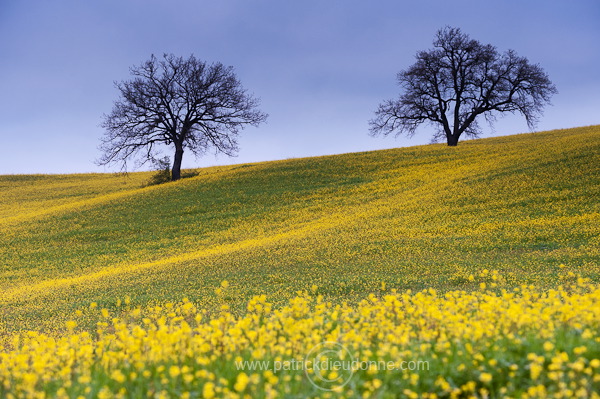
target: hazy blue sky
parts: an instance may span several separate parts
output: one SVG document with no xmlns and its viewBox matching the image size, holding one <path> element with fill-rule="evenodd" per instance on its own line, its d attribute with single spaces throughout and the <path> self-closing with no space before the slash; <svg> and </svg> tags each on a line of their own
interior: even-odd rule
<svg viewBox="0 0 600 399">
<path fill-rule="evenodd" d="M 431 128 L 423 128 L 414 139 L 368 137 L 368 121 L 381 101 L 398 96 L 395 74 L 413 63 L 416 51 L 430 48 L 436 30 L 446 25 L 458 27 L 475 39 L 497 46 L 501 52 L 511 48 L 544 68 L 559 90 L 541 120 L 537 130 L 600 124 L 600 2 L 596 0 L 560 1 L 534 0 L 425 0 L 421 1 L 363 0 L 217 0 L 0 0 L 0 174 L 98 172 L 117 170 L 95 166 L 102 130 L 99 126 L 102 114 L 109 113 L 118 94 L 112 82 L 129 78 L 129 67 L 148 59 L 151 54 L 173 53 L 184 56 L 194 53 L 198 58 L 233 66 L 244 87 L 262 99 L 261 109 L 270 115 L 267 125 L 243 130 L 238 158 L 207 156 L 196 161 L 191 153 L 184 155 L 184 167 L 247 162 L 359 151 L 429 143 Z M 528 132 L 523 118 L 508 117 L 499 119 L 494 133 L 487 130 L 486 136 Z"/>
</svg>

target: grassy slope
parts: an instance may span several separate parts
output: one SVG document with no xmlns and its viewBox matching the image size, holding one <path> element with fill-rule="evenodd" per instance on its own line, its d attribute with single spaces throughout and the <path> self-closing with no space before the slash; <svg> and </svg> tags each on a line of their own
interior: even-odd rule
<svg viewBox="0 0 600 399">
<path fill-rule="evenodd" d="M 600 126 L 468 141 L 455 148 L 438 145 L 202 169 L 197 177 L 166 185 L 140 188 L 149 174 L 133 174 L 127 179 L 113 175 L 0 176 L 0 331 L 58 327 L 76 309 L 95 301 L 108 308 L 127 294 L 137 303 L 180 299 L 185 296 L 210 306 L 217 302 L 213 290 L 225 279 L 232 283 L 227 299 L 235 308 L 254 294 L 267 293 L 276 304 L 316 284 L 320 293 L 334 300 L 352 300 L 377 290 L 382 282 L 397 289 L 474 289 L 478 283 L 469 281 L 468 276 L 484 268 L 500 270 L 508 288 L 527 282 L 549 287 L 559 283 L 556 273 L 559 264 L 600 282 Z"/>
</svg>

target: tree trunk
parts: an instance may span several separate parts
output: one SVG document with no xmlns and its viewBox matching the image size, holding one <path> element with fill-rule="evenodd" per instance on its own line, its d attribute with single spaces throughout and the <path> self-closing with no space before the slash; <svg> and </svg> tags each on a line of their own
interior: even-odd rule
<svg viewBox="0 0 600 399">
<path fill-rule="evenodd" d="M 457 146 L 458 142 L 458 135 L 447 135 L 447 145 L 450 146 Z"/>
<path fill-rule="evenodd" d="M 183 154 L 184 151 L 182 146 L 176 146 L 176 148 L 174 160 L 172 170 L 172 175 L 171 180 L 174 181 L 179 180 L 181 177 L 181 166 Z"/>
</svg>

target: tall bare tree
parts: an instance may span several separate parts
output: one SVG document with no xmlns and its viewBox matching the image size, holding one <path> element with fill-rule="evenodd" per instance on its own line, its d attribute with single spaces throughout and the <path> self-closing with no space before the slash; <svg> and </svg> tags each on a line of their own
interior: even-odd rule
<svg viewBox="0 0 600 399">
<path fill-rule="evenodd" d="M 218 152 L 233 156 L 238 149 L 238 133 L 247 125 L 257 126 L 266 120 L 267 115 L 258 110 L 259 101 L 245 91 L 231 67 L 225 67 L 220 63 L 208 64 L 199 60 L 193 55 L 186 59 L 166 53 L 160 61 L 153 54 L 150 59 L 139 66 L 129 69 L 134 79 L 114 83 L 121 96 L 114 104 L 112 112 L 104 115 L 102 126 L 106 129 L 100 148 L 104 155 L 98 160 L 99 164 L 121 163 L 125 168 L 129 159 L 136 158 L 141 165 L 154 159 L 159 146 L 163 144 L 175 148 L 171 179 L 178 180 L 181 176 L 181 165 L 184 152 L 187 148 L 198 157 L 212 147 Z"/>
<path fill-rule="evenodd" d="M 481 115 L 492 125 L 497 113 L 518 113 L 524 116 L 529 127 L 534 128 L 543 109 L 557 91 L 540 65 L 530 63 L 525 57 L 520 57 L 511 49 L 501 55 L 494 46 L 474 40 L 457 28 L 446 27 L 437 32 L 433 49 L 418 52 L 415 64 L 397 74 L 397 80 L 403 91 L 398 100 L 388 100 L 381 104 L 370 122 L 370 132 L 373 136 L 405 133 L 411 137 L 420 124 L 429 123 L 436 127 L 435 138 L 445 137 L 449 146 L 456 146 L 462 134 L 476 137 L 482 132 L 476 118 Z"/>
</svg>

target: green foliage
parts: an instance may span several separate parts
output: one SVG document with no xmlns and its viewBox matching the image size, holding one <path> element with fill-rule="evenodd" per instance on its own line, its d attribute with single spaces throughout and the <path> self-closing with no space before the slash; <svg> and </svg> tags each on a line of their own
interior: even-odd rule
<svg viewBox="0 0 600 399">
<path fill-rule="evenodd" d="M 147 185 L 157 185 L 166 183 L 171 181 L 172 178 L 170 164 L 171 166 L 170 158 L 167 156 L 159 159 L 153 159 L 153 163 L 156 171 L 149 180 Z"/>
</svg>

